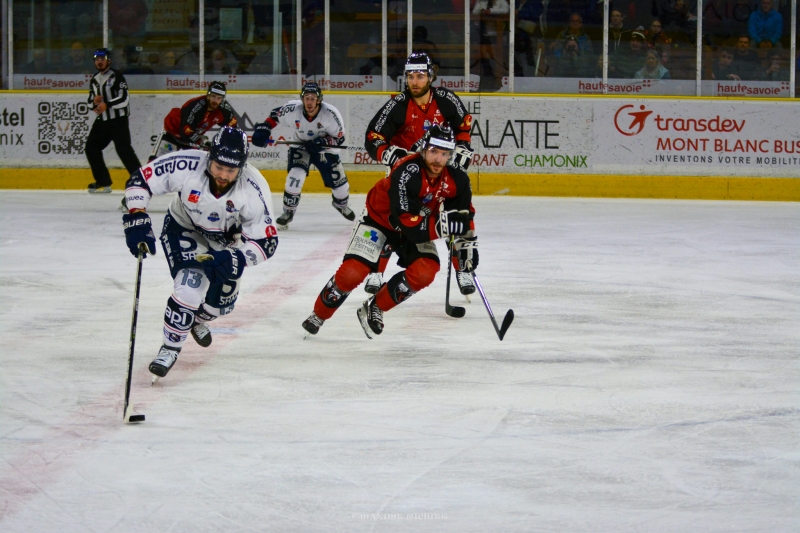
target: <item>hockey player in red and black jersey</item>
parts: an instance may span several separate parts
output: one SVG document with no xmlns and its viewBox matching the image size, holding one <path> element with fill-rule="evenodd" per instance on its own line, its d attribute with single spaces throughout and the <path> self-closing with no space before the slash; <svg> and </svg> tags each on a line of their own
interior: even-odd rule
<svg viewBox="0 0 800 533">
<path fill-rule="evenodd" d="M 370 156 L 391 169 L 398 161 L 419 148 L 419 144 L 428 129 L 433 125 L 448 126 L 454 131 L 456 148 L 449 164 L 466 171 L 470 163 L 474 150 L 470 147 L 472 119 L 461 99 L 448 89 L 431 86 L 435 78 L 433 64 L 427 53 L 412 53 L 408 58 L 405 65 L 406 90 L 390 99 L 378 112 L 369 123 L 365 137 L 365 146 Z M 382 283 L 382 274 L 385 270 L 391 250 L 383 250 L 383 257 L 376 272 L 370 274 L 365 285 L 365 291 L 374 294 L 379 290 Z M 471 276 L 463 274 L 457 267 L 457 278 L 460 291 L 466 295 L 474 293 L 475 287 Z"/>
<path fill-rule="evenodd" d="M 201 96 L 190 99 L 180 108 L 173 108 L 164 119 L 164 130 L 155 145 L 149 161 L 170 152 L 183 149 L 201 149 L 208 150 L 210 146 L 210 139 L 204 134 L 210 129 L 218 125 L 222 126 L 235 127 L 237 123 L 234 110 L 226 98 L 226 87 L 224 83 L 215 81 L 210 84 L 206 95 Z"/>
<path fill-rule="evenodd" d="M 367 195 L 366 211 L 356 223 L 342 263 L 316 299 L 313 312 L 301 325 L 310 334 L 316 334 L 325 321 L 331 318 L 347 297 L 376 268 L 386 244 L 398 255 L 398 265 L 405 269 L 396 274 L 358 309 L 357 315 L 367 337 L 371 339 L 383 332 L 383 314 L 432 283 L 441 265 L 434 240 L 454 236 L 458 250 L 458 260 L 465 272 L 472 272 L 478 265 L 477 239 L 474 228 L 470 181 L 466 172 L 459 167 L 448 165 L 456 147 L 454 135 L 450 127 L 432 125 L 420 142 L 419 153 L 410 154 L 398 161 L 389 175 L 378 182 Z"/>
</svg>

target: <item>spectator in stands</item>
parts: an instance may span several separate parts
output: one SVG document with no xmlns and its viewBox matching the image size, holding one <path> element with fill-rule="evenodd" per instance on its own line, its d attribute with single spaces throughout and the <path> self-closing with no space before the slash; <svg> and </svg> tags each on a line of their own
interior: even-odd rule
<svg viewBox="0 0 800 533">
<path fill-rule="evenodd" d="M 740 75 L 742 80 L 758 80 L 760 73 L 760 61 L 755 51 L 751 50 L 749 35 L 741 35 L 737 40 L 735 51 L 735 61 L 739 66 Z"/>
<path fill-rule="evenodd" d="M 630 37 L 631 31 L 625 28 L 623 23 L 624 19 L 622 12 L 617 9 L 615 9 L 610 12 L 609 23 L 609 54 L 624 51 L 626 43 L 625 43 Z"/>
<path fill-rule="evenodd" d="M 539 37 L 545 37 L 539 25 L 544 9 L 543 0 L 517 0 L 516 5 L 515 19 L 516 21 L 515 42 L 516 54 L 525 53 L 527 64 L 532 67 L 535 63 L 535 58 L 534 45 L 536 38 L 536 31 L 539 27 Z"/>
<path fill-rule="evenodd" d="M 756 0 L 735 0 L 732 9 L 732 15 L 730 21 L 730 35 L 741 35 L 749 32 L 749 20 L 753 12 L 757 11 L 755 10 Z"/>
<path fill-rule="evenodd" d="M 146 32 L 146 23 L 149 11 L 145 0 L 108 0 L 108 22 L 109 28 L 113 33 L 114 42 L 116 46 L 127 45 L 138 42 L 142 42 Z"/>
<path fill-rule="evenodd" d="M 564 30 L 558 34 L 555 42 L 551 44 L 551 49 L 556 57 L 559 57 L 565 49 L 567 39 L 571 37 L 577 44 L 582 56 L 585 57 L 594 53 L 593 44 L 589 36 L 583 29 L 583 21 L 582 16 L 578 13 L 571 13 L 569 21 L 569 26 Z"/>
<path fill-rule="evenodd" d="M 703 10 L 703 30 L 707 45 L 712 46 L 731 36 L 731 25 L 733 14 L 734 0 L 705 0 Z M 747 16 L 749 19 L 749 11 Z"/>
<path fill-rule="evenodd" d="M 503 55 L 498 51 L 501 47 L 501 36 L 497 29 L 502 27 L 502 21 L 497 17 L 509 15 L 510 7 L 507 0 L 477 0 L 472 11 L 473 15 L 478 16 L 480 55 L 479 60 L 481 67 L 481 77 L 494 77 L 498 79 L 502 74 L 498 60 Z M 492 90 L 491 84 L 488 88 Z"/>
<path fill-rule="evenodd" d="M 35 48 L 33 51 L 33 60 L 19 68 L 19 72 L 23 74 L 52 74 L 58 72 L 55 66 L 48 62 L 47 57 L 47 51 L 43 48 Z"/>
<path fill-rule="evenodd" d="M 86 0 L 56 0 L 56 2 L 51 2 L 52 10 L 61 33 L 61 38 L 65 40 L 70 40 L 83 37 L 91 34 L 93 30 L 92 23 L 99 18 L 92 1 Z M 91 64 L 92 70 L 88 73 L 94 73 L 94 68 Z"/>
<path fill-rule="evenodd" d="M 650 49 L 646 51 L 645 59 L 645 63 L 643 68 L 636 72 L 634 79 L 644 79 L 655 80 L 670 79 L 670 72 L 661 64 L 659 56 L 659 51 L 654 49 Z"/>
<path fill-rule="evenodd" d="M 93 63 L 89 61 L 84 47 L 80 40 L 72 43 L 69 53 L 62 64 L 61 72 L 67 74 L 94 74 L 95 71 Z"/>
<path fill-rule="evenodd" d="M 753 12 L 750 16 L 748 23 L 748 31 L 751 41 L 751 46 L 758 48 L 766 48 L 781 47 L 780 41 L 783 30 L 783 19 L 781 14 L 773 9 L 773 0 L 761 0 L 759 9 Z"/>
<path fill-rule="evenodd" d="M 633 78 L 644 62 L 644 58 L 646 50 L 645 38 L 642 32 L 637 31 L 633 31 L 630 35 L 627 49 L 624 49 L 619 53 L 609 56 L 609 77 L 619 79 L 629 79 Z"/>
<path fill-rule="evenodd" d="M 583 52 L 576 38 L 572 35 L 567 35 L 564 40 L 563 48 L 557 58 L 555 68 L 554 76 L 565 78 L 583 78 L 592 76 L 595 65 L 593 54 Z"/>
<path fill-rule="evenodd" d="M 696 39 L 696 28 L 697 24 L 696 9 L 696 3 L 692 6 L 689 5 L 689 0 L 661 0 L 660 13 L 664 32 L 672 34 L 677 40 L 689 43 L 694 43 Z"/>
<path fill-rule="evenodd" d="M 740 81 L 742 79 L 739 66 L 735 60 L 734 50 L 730 47 L 725 46 L 720 48 L 718 52 L 718 56 L 712 71 L 712 79 L 716 80 L 727 81 L 731 80 Z"/>
<path fill-rule="evenodd" d="M 154 74 L 153 69 L 148 66 L 150 65 L 140 63 L 141 57 L 141 53 L 144 49 L 140 46 L 135 46 L 131 45 L 126 47 L 124 52 L 125 52 L 126 67 L 123 71 L 123 74 L 135 75 L 149 75 Z"/>
<path fill-rule="evenodd" d="M 658 47 L 671 46 L 672 41 L 663 31 L 662 23 L 659 18 L 655 18 L 651 23 L 649 29 L 644 32 L 644 34 L 648 48 L 653 49 Z"/>
<path fill-rule="evenodd" d="M 782 58 L 779 51 L 775 50 L 770 53 L 768 66 L 761 77 L 762 81 L 789 81 L 790 75 L 788 68 L 784 68 Z"/>
<path fill-rule="evenodd" d="M 206 66 L 206 73 L 211 74 L 232 74 L 233 72 L 231 68 L 227 63 L 228 59 L 227 52 L 223 49 L 217 48 L 212 51 L 207 65 Z"/>
</svg>

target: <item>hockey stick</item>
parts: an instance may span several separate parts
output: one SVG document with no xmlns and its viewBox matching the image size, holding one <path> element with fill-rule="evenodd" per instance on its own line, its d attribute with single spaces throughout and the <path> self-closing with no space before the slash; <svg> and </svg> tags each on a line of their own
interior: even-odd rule
<svg viewBox="0 0 800 533">
<path fill-rule="evenodd" d="M 509 309 L 504 318 L 501 327 L 498 327 L 498 325 L 492 310 L 476 274 L 473 271 L 473 279 L 493 324 L 500 341 L 502 341 L 514 318 L 514 313 L 512 309 Z"/>
<path fill-rule="evenodd" d="M 456 318 L 460 318 L 465 316 L 465 308 L 457 306 L 452 306 L 450 303 L 450 291 L 452 267 L 454 237 L 451 235 L 448 245 L 448 270 L 446 290 L 446 305 L 445 309 L 447 315 Z"/>
<path fill-rule="evenodd" d="M 307 142 L 297 141 L 276 141 L 272 144 L 285 145 L 294 145 L 296 146 L 309 144 Z M 344 145 L 338 146 L 320 146 L 321 149 L 333 149 L 335 148 L 348 149 L 351 147 Z"/>
<path fill-rule="evenodd" d="M 141 282 L 143 258 L 144 254 L 144 245 L 140 244 L 139 248 L 134 300 L 132 316 L 132 320 L 129 349 L 127 379 L 126 384 L 123 419 L 124 423 L 135 423 L 142 422 L 146 419 L 144 414 L 133 414 L 133 406 L 129 403 L 131 387 L 134 352 L 139 299 Z"/>
</svg>

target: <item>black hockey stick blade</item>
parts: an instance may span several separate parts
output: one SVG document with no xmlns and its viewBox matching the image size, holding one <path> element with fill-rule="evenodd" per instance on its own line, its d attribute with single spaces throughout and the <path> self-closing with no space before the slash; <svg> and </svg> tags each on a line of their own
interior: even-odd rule
<svg viewBox="0 0 800 533">
<path fill-rule="evenodd" d="M 452 268 L 453 246 L 453 238 L 452 235 L 449 243 L 448 266 L 448 270 L 446 290 L 446 305 L 445 309 L 448 316 L 455 318 L 460 318 L 465 316 L 466 312 L 465 307 L 453 306 L 450 303 L 450 292 Z"/>
<path fill-rule="evenodd" d="M 125 411 L 124 422 L 129 424 L 134 423 L 145 422 L 145 414 L 133 414 L 133 405 L 128 405 Z"/>
<path fill-rule="evenodd" d="M 503 320 L 502 324 L 499 331 L 497 333 L 500 341 L 502 341 L 514 318 L 514 313 L 512 309 L 509 309 Z"/>
<path fill-rule="evenodd" d="M 494 327 L 500 341 L 502 341 L 514 318 L 513 310 L 509 309 L 504 318 L 502 324 L 499 328 L 493 312 L 480 282 L 476 274 L 473 271 L 473 279 Z"/>
</svg>

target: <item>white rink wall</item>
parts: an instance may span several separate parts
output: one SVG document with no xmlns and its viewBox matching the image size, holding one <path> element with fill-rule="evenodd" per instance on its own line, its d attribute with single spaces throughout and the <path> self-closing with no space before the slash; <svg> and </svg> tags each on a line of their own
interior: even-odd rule
<svg viewBox="0 0 800 533">
<path fill-rule="evenodd" d="M 597 97 L 461 96 L 473 117 L 472 132 L 476 171 L 503 174 L 606 174 L 662 176 L 800 177 L 800 108 L 795 101 L 760 100 Z M 94 119 L 83 92 L 9 93 L 0 94 L 0 167 L 77 168 L 86 166 L 83 144 Z M 363 150 L 363 137 L 369 120 L 387 99 L 387 94 L 325 94 L 325 101 L 336 106 L 344 116 L 349 150 L 343 150 L 343 163 L 367 170 L 378 169 Z M 147 156 L 169 110 L 202 93 L 137 93 L 131 95 L 131 130 L 134 147 L 140 156 Z M 241 128 L 249 132 L 273 109 L 298 96 L 293 92 L 276 94 L 230 93 L 228 98 L 238 114 Z M 251 160 L 259 169 L 285 169 L 286 146 L 263 149 L 253 147 Z M 274 138 L 289 137 L 295 125 L 282 125 L 274 131 Z M 111 167 L 120 164 L 111 148 L 106 157 Z"/>
</svg>

